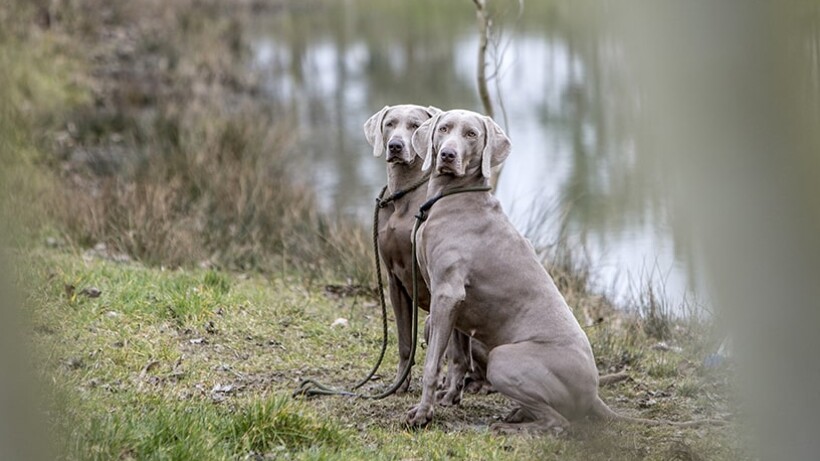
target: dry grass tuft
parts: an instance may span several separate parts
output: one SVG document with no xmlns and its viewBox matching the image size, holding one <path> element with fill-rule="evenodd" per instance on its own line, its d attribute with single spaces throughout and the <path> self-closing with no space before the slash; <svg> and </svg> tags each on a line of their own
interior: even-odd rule
<svg viewBox="0 0 820 461">
<path fill-rule="evenodd" d="M 67 113 L 58 114 L 61 122 L 40 141 L 46 162 L 60 175 L 48 202 L 49 213 L 68 239 L 83 248 L 103 243 L 110 249 L 153 265 L 175 266 L 208 265 L 234 270 L 301 271 L 311 278 L 332 278 L 367 284 L 371 279 L 371 251 L 367 231 L 351 220 L 317 213 L 313 191 L 292 179 L 293 141 L 292 124 L 285 112 L 259 99 L 255 76 L 245 68 L 246 47 L 241 14 L 221 15 L 218 2 L 140 2 L 129 4 L 91 1 L 83 2 L 56 2 L 33 11 L 34 17 L 48 16 L 47 34 L 71 38 L 89 48 L 82 54 L 89 71 L 77 73 L 77 79 L 85 81 L 94 104 L 77 104 Z"/>
</svg>

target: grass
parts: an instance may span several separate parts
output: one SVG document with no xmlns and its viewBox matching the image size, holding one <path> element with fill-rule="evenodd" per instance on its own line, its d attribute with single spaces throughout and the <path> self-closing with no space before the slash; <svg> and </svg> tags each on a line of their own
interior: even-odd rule
<svg viewBox="0 0 820 461">
<path fill-rule="evenodd" d="M 41 248 L 29 254 L 30 263 L 19 276 L 31 281 L 28 299 L 41 376 L 53 385 L 52 399 L 62 402 L 51 418 L 67 459 L 233 459 L 246 457 L 308 459 L 668 459 L 685 448 L 692 457 L 675 459 L 737 459 L 743 451 L 733 443 L 732 428 L 689 429 L 582 423 L 564 437 L 497 437 L 487 427 L 510 409 L 511 404 L 499 395 L 467 395 L 459 408 L 438 408 L 435 422 L 425 430 L 408 430 L 401 425 L 404 413 L 419 397 L 419 375 L 415 375 L 412 393 L 375 402 L 326 397 L 304 401 L 289 398 L 299 380 L 309 377 L 343 387 L 367 373 L 380 344 L 380 318 L 372 299 L 338 297 L 298 283 L 297 275 L 258 275 L 198 269 L 161 270 L 138 263 L 119 263 L 100 258 L 83 258 L 71 251 Z M 621 413 L 676 420 L 718 417 L 730 412 L 723 376 L 700 368 L 698 345 L 687 342 L 685 334 L 669 339 L 682 347 L 681 352 L 653 350 L 654 341 L 637 327 L 624 329 L 609 322 L 588 330 L 604 374 L 609 366 L 628 370 L 633 379 L 602 390 L 603 397 Z M 389 354 L 371 390 L 387 385 L 396 366 L 396 353 Z M 96 299 L 79 293 L 92 286 L 103 293 Z M 349 327 L 330 326 L 340 316 L 349 317 Z M 72 295 L 66 293 L 66 284 L 76 287 Z M 389 351 L 397 350 L 392 333 Z"/>
<path fill-rule="evenodd" d="M 224 408 L 204 402 L 177 402 L 171 404 L 146 397 L 134 402 L 124 402 L 125 407 L 133 407 L 133 416 L 122 413 L 111 413 L 89 404 L 83 417 L 66 418 L 64 422 L 73 424 L 69 427 L 58 428 L 68 436 L 64 446 L 68 449 L 61 455 L 69 459 L 230 459 L 239 454 L 273 453 L 304 450 L 308 447 L 321 447 L 332 451 L 344 443 L 344 431 L 329 422 L 321 422 L 313 415 L 307 415 L 288 399 L 280 396 L 272 396 L 257 400 L 239 403 L 232 408 Z"/>
</svg>

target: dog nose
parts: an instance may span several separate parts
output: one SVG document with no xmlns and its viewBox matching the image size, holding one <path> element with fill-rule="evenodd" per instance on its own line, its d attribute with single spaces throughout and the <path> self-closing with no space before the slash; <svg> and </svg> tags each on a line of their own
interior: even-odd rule
<svg viewBox="0 0 820 461">
<path fill-rule="evenodd" d="M 448 147 L 444 147 L 440 152 L 440 156 L 441 160 L 446 162 L 450 162 L 454 161 L 456 157 L 456 153 L 454 149 Z"/>
<path fill-rule="evenodd" d="M 388 144 L 388 148 L 391 153 L 397 154 L 401 152 L 403 150 L 404 144 L 400 139 L 391 139 Z"/>
</svg>

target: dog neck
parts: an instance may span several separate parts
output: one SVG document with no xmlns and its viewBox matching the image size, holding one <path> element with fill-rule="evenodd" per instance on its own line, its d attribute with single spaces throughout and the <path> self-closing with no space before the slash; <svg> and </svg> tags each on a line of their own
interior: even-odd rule
<svg viewBox="0 0 820 461">
<path fill-rule="evenodd" d="M 473 172 L 469 172 L 465 176 L 457 177 L 450 175 L 445 175 L 434 173 L 430 181 L 428 188 L 427 197 L 432 197 L 443 192 L 443 191 L 463 188 L 489 186 L 489 181 L 481 173 L 480 168 Z"/>
<path fill-rule="evenodd" d="M 402 163 L 387 163 L 388 189 L 388 194 L 393 194 L 419 181 L 426 173 L 420 169 L 420 161 L 416 160 L 412 164 Z"/>
</svg>

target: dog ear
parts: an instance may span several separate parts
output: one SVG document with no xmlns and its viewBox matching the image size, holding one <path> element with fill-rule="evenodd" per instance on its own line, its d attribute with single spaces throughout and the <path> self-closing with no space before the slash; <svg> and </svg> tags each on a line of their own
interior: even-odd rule
<svg viewBox="0 0 820 461">
<path fill-rule="evenodd" d="M 426 109 L 427 114 L 431 117 L 433 117 L 437 115 L 442 112 L 442 110 L 436 107 L 432 106 L 428 106 Z"/>
<path fill-rule="evenodd" d="M 435 133 L 435 129 L 442 112 L 440 112 L 426 121 L 414 132 L 412 139 L 412 145 L 417 155 L 424 158 L 424 162 L 421 170 L 426 171 L 431 167 L 433 158 L 433 138 Z"/>
<path fill-rule="evenodd" d="M 382 109 L 370 117 L 365 123 L 363 127 L 367 141 L 373 148 L 373 156 L 378 157 L 384 153 L 384 148 L 382 125 L 385 117 L 391 106 L 384 106 Z"/>
<path fill-rule="evenodd" d="M 482 175 L 486 178 L 490 178 L 492 168 L 502 163 L 508 156 L 511 150 L 511 143 L 509 139 L 498 124 L 489 117 L 484 116 L 485 140 L 485 144 L 482 155 Z"/>
</svg>

